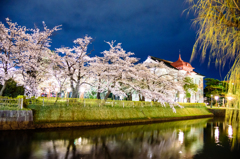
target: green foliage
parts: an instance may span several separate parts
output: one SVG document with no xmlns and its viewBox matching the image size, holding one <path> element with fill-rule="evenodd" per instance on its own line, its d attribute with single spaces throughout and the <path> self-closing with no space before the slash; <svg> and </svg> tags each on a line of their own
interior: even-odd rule
<svg viewBox="0 0 240 159">
<path fill-rule="evenodd" d="M 61 99 L 54 105 L 55 98 L 40 98 L 36 99 L 27 99 L 31 104 L 28 105 L 28 108 L 33 109 L 35 113 L 35 122 L 51 122 L 74 121 L 85 121 L 118 120 L 146 119 L 154 118 L 175 117 L 187 116 L 200 115 L 209 115 L 209 114 L 204 103 L 178 103 L 185 107 L 182 109 L 176 106 L 176 113 L 166 104 L 165 108 L 161 103 L 155 102 L 130 101 L 108 100 L 105 103 L 104 100 L 92 99 L 86 99 L 72 98 L 68 99 L 68 103 L 66 99 Z M 42 105 L 44 101 L 44 106 Z"/>
<path fill-rule="evenodd" d="M 0 106 L 0 110 L 32 110 L 29 108 L 25 108 L 21 109 L 18 107 L 4 106 Z"/>
<path fill-rule="evenodd" d="M 222 97 L 225 97 L 228 92 L 228 83 L 224 81 L 220 81 L 217 79 L 209 78 L 205 78 L 206 84 L 205 82 L 206 86 L 204 90 L 205 96 L 209 98 L 211 98 L 211 95 L 218 95 Z"/>
<path fill-rule="evenodd" d="M 96 99 L 97 97 L 97 92 L 95 91 L 89 91 L 91 92 L 87 92 L 87 94 L 88 98 L 92 99 Z"/>
<path fill-rule="evenodd" d="M 230 83 L 228 92 L 234 96 L 234 102 L 237 109 L 240 105 L 240 82 L 239 78 L 240 66 L 240 24 L 240 0 L 188 0 L 191 5 L 190 10 L 193 10 L 195 14 L 195 18 L 193 24 L 197 26 L 198 29 L 197 34 L 197 39 L 194 45 L 191 60 L 195 57 L 198 52 L 201 52 L 202 57 L 203 61 L 208 54 L 209 56 L 209 65 L 211 62 L 211 60 L 214 60 L 215 65 L 222 68 L 228 63 L 234 61 L 234 62 L 226 77 L 227 81 Z"/>
<path fill-rule="evenodd" d="M 184 79 L 184 83 L 185 83 L 183 87 L 185 91 L 185 94 L 186 98 L 190 98 L 191 97 L 191 93 L 189 92 L 197 92 L 198 86 L 197 84 L 194 84 L 193 79 L 190 77 L 185 77 Z"/>
<path fill-rule="evenodd" d="M 7 82 L 7 84 L 5 90 L 3 92 L 3 96 L 7 96 L 10 97 L 15 98 L 19 95 L 23 95 L 24 94 L 24 90 L 23 86 L 17 86 L 17 84 L 13 79 L 9 79 Z M 2 85 L 0 85 L 0 90 L 2 87 Z"/>
<path fill-rule="evenodd" d="M 23 98 L 23 108 L 26 108 L 29 103 L 28 102 L 26 98 L 26 96 L 22 95 L 17 96 L 17 99 L 22 98 Z"/>
</svg>

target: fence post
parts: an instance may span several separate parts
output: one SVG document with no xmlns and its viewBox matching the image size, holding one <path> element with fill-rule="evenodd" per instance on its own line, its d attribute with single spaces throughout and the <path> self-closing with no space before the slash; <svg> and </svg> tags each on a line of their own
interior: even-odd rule
<svg viewBox="0 0 240 159">
<path fill-rule="evenodd" d="M 21 104 L 20 109 L 23 109 L 23 98 L 21 98 Z"/>
<path fill-rule="evenodd" d="M 44 97 L 43 99 L 43 107 L 44 105 Z"/>
</svg>

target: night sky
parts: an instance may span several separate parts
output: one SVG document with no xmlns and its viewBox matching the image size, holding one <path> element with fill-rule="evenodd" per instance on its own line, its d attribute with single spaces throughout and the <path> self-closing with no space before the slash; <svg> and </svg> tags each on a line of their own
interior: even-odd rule
<svg viewBox="0 0 240 159">
<path fill-rule="evenodd" d="M 135 57 L 140 58 L 140 62 L 144 61 L 148 55 L 171 61 L 177 61 L 180 50 L 183 61 L 189 62 L 196 37 L 197 28 L 191 26 L 192 19 L 194 19 L 193 12 L 188 16 L 182 11 L 190 6 L 184 0 L 0 0 L 0 21 L 5 23 L 5 18 L 9 17 L 12 21 L 28 28 L 34 28 L 34 24 L 41 29 L 43 20 L 50 29 L 57 25 L 62 25 L 62 30 L 56 32 L 52 38 L 51 50 L 62 46 L 69 47 L 73 47 L 73 40 L 83 37 L 87 34 L 95 39 L 91 46 L 90 44 L 89 51 L 94 47 L 94 51 L 90 56 L 101 56 L 101 52 L 110 48 L 104 41 L 116 40 L 116 43 L 122 43 L 122 47 L 127 51 L 135 52 Z M 200 55 L 191 62 L 195 71 L 206 76 L 208 78 L 215 78 L 223 80 L 231 64 L 228 64 L 223 71 L 216 68 L 213 62 L 208 68 L 208 60 L 201 62 Z"/>
</svg>

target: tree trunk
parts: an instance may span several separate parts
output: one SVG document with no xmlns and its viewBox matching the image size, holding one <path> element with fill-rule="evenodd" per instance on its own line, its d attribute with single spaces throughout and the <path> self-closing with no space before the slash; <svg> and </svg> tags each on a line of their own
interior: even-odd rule
<svg viewBox="0 0 240 159">
<path fill-rule="evenodd" d="M 56 95 L 56 99 L 54 104 L 56 104 L 58 100 L 58 92 Z M 60 86 L 60 96 L 62 92 L 62 86 Z"/>
<path fill-rule="evenodd" d="M 106 101 L 111 92 L 109 89 L 106 95 L 105 94 L 104 100 Z"/>
<path fill-rule="evenodd" d="M 140 94 L 139 93 L 139 101 L 145 101 L 145 98 L 142 94 L 142 98 Z"/>
<path fill-rule="evenodd" d="M 100 96 L 100 92 L 97 92 L 97 99 L 98 99 L 102 98 Z"/>
<path fill-rule="evenodd" d="M 98 86 L 97 93 L 97 99 L 101 99 L 99 89 L 100 91 L 100 86 Z M 101 79 L 99 79 L 99 84 L 101 81 Z"/>
<path fill-rule="evenodd" d="M 130 93 L 128 97 L 128 100 L 131 101 L 132 101 L 132 94 Z"/>
<path fill-rule="evenodd" d="M 3 94 L 4 89 L 5 90 L 7 83 L 8 82 L 4 82 L 4 84 L 1 89 L 0 94 L 1 97 Z"/>
<path fill-rule="evenodd" d="M 77 98 L 78 94 L 78 90 L 74 89 L 72 91 L 72 97 L 70 98 Z"/>
<path fill-rule="evenodd" d="M 70 98 L 77 98 L 79 90 L 79 85 L 76 85 L 75 89 L 72 85 L 72 97 Z"/>
</svg>

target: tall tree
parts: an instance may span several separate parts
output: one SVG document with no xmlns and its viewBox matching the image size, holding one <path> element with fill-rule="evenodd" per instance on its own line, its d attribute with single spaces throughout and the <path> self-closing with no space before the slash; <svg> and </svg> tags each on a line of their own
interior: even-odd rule
<svg viewBox="0 0 240 159">
<path fill-rule="evenodd" d="M 208 78 L 207 78 L 203 80 L 207 81 L 206 82 L 206 86 L 204 90 L 204 93 L 206 97 L 211 98 L 211 95 L 219 95 L 223 97 L 225 97 L 227 93 L 228 89 L 228 85 L 229 85 L 228 83 L 224 81 L 219 81 L 218 79 Z"/>
<path fill-rule="evenodd" d="M 14 76 L 12 75 L 21 74 L 23 77 L 23 82 L 25 89 L 29 94 L 33 95 L 37 95 L 37 86 L 41 78 L 39 77 L 45 69 L 48 52 L 49 52 L 48 48 L 50 47 L 49 43 L 51 42 L 50 36 L 51 36 L 53 32 L 59 30 L 59 26 L 57 26 L 52 29 L 48 29 L 44 22 L 43 23 L 44 31 L 39 31 L 41 30 L 37 28 L 33 29 L 26 29 L 26 27 L 18 26 L 17 23 L 13 23 L 7 18 L 6 20 L 7 26 L 6 28 L 4 24 L 0 23 L 0 72 L 1 76 L 0 79 L 3 86 L 0 92 L 0 96 L 1 95 L 6 86 L 6 81 Z"/>
<path fill-rule="evenodd" d="M 126 97 L 133 92 L 147 98 L 147 99 L 160 102 L 165 105 L 167 102 L 174 109 L 175 102 L 174 101 L 176 92 L 184 92 L 183 88 L 184 82 L 183 80 L 185 76 L 181 72 L 171 69 L 162 63 L 150 63 L 134 65 L 139 59 L 130 56 L 134 55 L 133 53 L 124 51 L 119 43 L 115 46 L 113 41 L 110 43 L 109 41 L 110 49 L 103 52 L 103 57 L 97 57 L 93 58 L 94 60 L 90 64 L 94 79 L 93 85 L 96 87 L 99 92 L 105 92 L 105 102 L 110 94 L 111 93 L 117 96 L 124 96 Z"/>
<path fill-rule="evenodd" d="M 240 89 L 240 82 L 239 78 L 240 66 L 240 37 L 240 0 L 188 0 L 191 4 L 191 9 L 193 9 L 195 13 L 196 17 L 193 23 L 198 26 L 197 39 L 193 48 L 193 53 L 191 58 L 192 60 L 200 49 L 202 56 L 203 60 L 206 56 L 208 51 L 210 55 L 209 58 L 209 65 L 212 59 L 215 59 L 215 64 L 221 67 L 225 66 L 226 62 L 235 61 L 227 76 L 230 83 L 234 83 L 234 85 L 229 85 L 229 91 L 232 92 L 234 87 L 238 90 Z M 238 91 L 234 93 L 236 93 L 239 98 L 240 96 L 240 92 Z"/>
<path fill-rule="evenodd" d="M 7 83 L 5 82 L 12 78 L 13 78 L 13 76 L 19 73 L 19 70 L 15 67 L 19 66 L 21 61 L 18 59 L 21 59 L 22 55 L 26 49 L 28 45 L 28 36 L 26 33 L 27 30 L 26 27 L 22 27 L 17 25 L 17 23 L 15 23 L 11 22 L 7 17 L 6 22 L 7 26 L 0 22 L 0 83 L 3 85 L 0 91 L 0 96 L 2 96 L 3 92 L 6 87 Z"/>
<path fill-rule="evenodd" d="M 94 82 L 94 86 L 97 88 L 98 92 L 105 92 L 106 94 L 104 98 L 106 102 L 108 97 L 111 93 L 118 96 L 127 96 L 126 91 L 127 90 L 123 90 L 123 87 L 126 83 L 129 77 L 128 74 L 134 70 L 134 63 L 138 61 L 136 57 L 130 57 L 135 54 L 131 52 L 126 52 L 121 46 L 121 42 L 114 46 L 114 41 L 110 42 L 106 42 L 109 44 L 110 48 L 109 50 L 102 51 L 103 57 L 97 57 L 93 58 L 93 62 L 90 63 L 92 69 L 91 69 L 95 79 L 96 79 Z"/>
<path fill-rule="evenodd" d="M 69 79 L 70 83 L 70 86 L 72 90 L 72 98 L 77 98 L 79 92 L 79 88 L 84 84 L 90 84 L 88 81 L 90 77 L 89 74 L 89 69 L 88 64 L 91 59 L 88 55 L 92 52 L 88 53 L 87 52 L 88 47 L 91 42 L 92 42 L 92 38 L 88 36 L 83 37 L 85 38 L 79 38 L 75 40 L 74 41 L 75 44 L 78 44 L 72 48 L 64 47 L 56 49 L 57 54 L 58 53 L 62 53 L 62 57 L 59 62 L 59 64 L 60 68 L 64 70 L 65 74 Z"/>
<path fill-rule="evenodd" d="M 136 81 L 134 81 L 135 85 L 135 90 L 144 97 L 153 101 L 157 101 L 163 104 L 164 105 L 167 103 L 172 107 L 175 112 L 174 105 L 179 105 L 173 100 L 175 100 L 175 96 L 178 92 L 183 93 L 184 93 L 183 85 L 185 84 L 184 80 L 185 76 L 182 72 L 172 69 L 168 67 L 163 63 L 156 62 L 154 63 L 145 63 L 137 65 L 137 69 L 136 77 Z"/>
<path fill-rule="evenodd" d="M 27 49 L 24 53 L 22 58 L 20 59 L 21 63 L 20 67 L 22 72 L 25 87 L 25 91 L 31 96 L 37 96 L 39 95 L 38 88 L 39 83 L 41 83 L 45 79 L 47 74 L 47 70 L 49 69 L 51 61 L 51 53 L 52 53 L 49 48 L 50 46 L 51 40 L 50 36 L 52 36 L 53 32 L 60 30 L 60 26 L 56 26 L 52 29 L 48 29 L 45 23 L 43 21 L 43 28 L 42 32 L 39 28 L 31 29 L 31 33 L 28 38 L 28 45 Z"/>
</svg>

